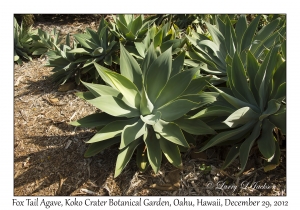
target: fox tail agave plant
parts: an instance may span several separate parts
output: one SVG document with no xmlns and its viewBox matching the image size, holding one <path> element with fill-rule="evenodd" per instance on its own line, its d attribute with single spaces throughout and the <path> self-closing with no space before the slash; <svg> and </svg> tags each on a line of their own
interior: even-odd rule
<svg viewBox="0 0 300 210">
<path fill-rule="evenodd" d="M 264 170 L 267 171 L 274 169 L 279 163 L 280 157 L 279 140 L 274 133 L 274 128 L 279 128 L 282 133 L 286 134 L 286 105 L 285 101 L 286 95 L 286 63 L 282 58 L 279 52 L 280 45 L 275 45 L 268 53 L 262 64 L 259 64 L 250 50 L 247 54 L 246 70 L 239 55 L 235 53 L 232 60 L 228 58 L 227 72 L 229 89 L 223 91 L 215 87 L 212 87 L 219 92 L 221 97 L 225 99 L 235 110 L 224 122 L 230 129 L 219 133 L 208 141 L 199 151 L 203 151 L 213 146 L 221 144 L 228 144 L 233 146 L 228 154 L 223 167 L 227 168 L 239 155 L 241 167 L 239 174 L 245 169 L 249 156 L 250 151 L 253 146 L 257 146 L 265 161 Z"/>
<path fill-rule="evenodd" d="M 211 103 L 215 98 L 202 94 L 198 94 L 205 85 L 199 85 L 199 83 L 204 84 L 208 78 L 198 78 L 194 76 L 198 73 L 198 69 L 193 69 L 181 71 L 184 60 L 182 56 L 175 58 L 172 62 L 172 52 L 170 48 L 157 57 L 152 43 L 140 67 L 130 53 L 120 44 L 120 69 L 121 75 L 95 63 L 95 66 L 100 75 L 107 85 L 83 83 L 89 90 L 89 92 L 80 93 L 79 96 L 98 108 L 103 111 L 85 117 L 77 121 L 71 122 L 71 125 L 86 127 L 96 127 L 100 130 L 86 143 L 90 144 L 85 154 L 86 157 L 90 157 L 115 144 L 119 144 L 119 153 L 117 159 L 115 170 L 115 177 L 117 177 L 125 167 L 136 149 L 136 159 L 139 170 L 144 171 L 150 165 L 156 174 L 160 168 L 163 153 L 168 161 L 176 167 L 182 167 L 180 148 L 189 148 L 189 144 L 191 135 L 189 133 L 196 135 L 207 134 L 214 134 L 215 131 L 199 119 L 194 119 L 190 120 L 185 114 L 194 108 L 196 108 L 203 104 Z"/>
</svg>

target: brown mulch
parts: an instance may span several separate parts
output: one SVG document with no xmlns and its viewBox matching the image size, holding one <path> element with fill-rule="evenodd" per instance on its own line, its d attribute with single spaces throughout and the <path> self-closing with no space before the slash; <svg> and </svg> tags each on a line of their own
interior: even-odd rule
<svg viewBox="0 0 300 210">
<path fill-rule="evenodd" d="M 235 177 L 239 164 L 237 160 L 226 171 L 220 170 L 223 162 L 219 150 L 213 148 L 201 154 L 195 154 L 192 149 L 186 153 L 182 154 L 184 169 L 180 170 L 175 169 L 164 159 L 160 171 L 155 175 L 150 168 L 144 173 L 139 172 L 133 157 L 120 176 L 114 179 L 114 169 L 119 147 L 113 147 L 91 158 L 84 158 L 83 154 L 87 147 L 85 142 L 95 134 L 94 130 L 70 126 L 68 122 L 76 120 L 95 112 L 99 110 L 75 96 L 75 92 L 82 91 L 82 86 L 65 92 L 60 92 L 51 82 L 48 77 L 51 73 L 51 68 L 44 67 L 46 57 L 41 57 L 20 66 L 15 64 L 14 71 L 14 196 L 20 196 L 29 195 L 33 196 L 56 195 L 72 196 L 87 195 L 107 195 L 111 196 L 132 195 L 142 196 L 181 195 L 187 196 L 191 195 L 220 196 L 238 195 L 245 196 L 253 195 L 286 196 L 286 151 L 282 149 L 282 162 L 276 169 L 265 173 L 261 164 L 261 157 L 251 156 L 247 169 L 240 177 Z M 76 17 L 68 21 L 57 21 L 64 18 L 50 19 L 35 23 L 34 28 L 39 27 L 49 31 L 55 27 L 59 29 L 64 35 L 70 32 L 72 34 L 84 31 L 87 26 L 96 29 L 98 21 L 92 18 L 75 19 Z M 211 170 L 207 172 L 200 170 L 202 164 L 211 166 Z"/>
</svg>

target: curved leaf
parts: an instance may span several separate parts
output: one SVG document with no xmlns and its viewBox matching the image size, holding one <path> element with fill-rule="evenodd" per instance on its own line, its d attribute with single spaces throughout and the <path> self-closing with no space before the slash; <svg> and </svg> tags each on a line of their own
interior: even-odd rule
<svg viewBox="0 0 300 210">
<path fill-rule="evenodd" d="M 161 136 L 169 141 L 182 146 L 189 148 L 189 146 L 180 128 L 174 123 L 170 123 L 159 120 L 153 127 L 155 131 L 156 132 L 160 134 Z"/>
<path fill-rule="evenodd" d="M 262 129 L 261 136 L 257 139 L 258 147 L 263 156 L 269 161 L 267 162 L 271 161 L 274 156 L 276 147 L 275 146 L 275 139 L 273 133 L 273 129 L 276 127 L 267 119 L 265 119 L 262 124 Z"/>
<path fill-rule="evenodd" d="M 240 145 L 236 145 L 232 146 L 227 155 L 222 167 L 223 170 L 227 168 L 239 155 L 239 150 L 241 145 L 239 144 Z"/>
<path fill-rule="evenodd" d="M 246 124 L 248 122 L 252 120 L 257 120 L 258 122 L 259 114 L 255 112 L 250 108 L 248 107 L 244 107 L 242 108 L 241 108 L 232 113 L 224 122 L 226 124 L 230 127 L 232 128 L 236 127 L 240 125 Z"/>
<path fill-rule="evenodd" d="M 107 72 L 112 71 L 100 65 L 95 62 L 94 64 L 97 71 L 103 80 L 105 82 L 112 87 L 117 90 L 117 86 L 116 88 L 115 86 L 111 80 L 106 73 Z"/>
<path fill-rule="evenodd" d="M 90 100 L 96 98 L 90 91 L 86 92 L 79 92 L 75 93 L 76 96 L 82 99 L 86 100 Z"/>
<path fill-rule="evenodd" d="M 179 73 L 180 73 L 183 68 L 183 66 L 185 55 L 185 51 L 182 52 L 176 57 L 172 63 L 172 68 L 170 77 L 172 78 L 175 75 Z"/>
<path fill-rule="evenodd" d="M 161 114 L 158 110 L 155 115 L 151 114 L 144 116 L 141 115 L 140 117 L 143 122 L 149 125 L 153 125 L 156 124 L 161 117 Z"/>
<path fill-rule="evenodd" d="M 213 92 L 205 92 L 198 94 L 184 95 L 178 98 L 178 100 L 181 99 L 183 99 L 191 101 L 199 104 L 197 107 L 197 108 L 203 106 L 210 104 L 216 101 L 217 101 L 217 97 L 219 96 L 219 93 Z"/>
<path fill-rule="evenodd" d="M 152 103 L 149 99 L 147 93 L 143 87 L 142 93 L 140 106 L 140 110 L 142 115 L 147 115 L 151 113 L 152 113 L 153 109 L 154 109 L 154 105 Z"/>
<path fill-rule="evenodd" d="M 161 165 L 162 157 L 162 152 L 160 146 L 160 140 L 156 138 L 156 136 L 152 128 L 151 127 L 144 135 L 144 140 L 147 147 L 147 153 L 149 162 L 154 172 L 157 173 L 159 170 Z"/>
<path fill-rule="evenodd" d="M 143 87 L 142 80 L 142 71 L 137 62 L 129 52 L 124 48 L 122 44 L 120 44 L 120 70 L 121 74 L 127 78 L 132 82 L 135 84 L 138 89 L 138 90 L 142 90 L 142 85 Z"/>
<path fill-rule="evenodd" d="M 192 69 L 194 70 L 186 70 L 177 74 L 170 79 L 168 81 L 165 86 L 162 90 L 154 104 L 155 107 L 158 108 L 175 99 L 181 95 L 186 89 L 192 80 L 194 76 L 198 70 L 196 69 Z"/>
<path fill-rule="evenodd" d="M 276 70 L 276 71 L 273 76 L 273 84 L 272 93 L 270 97 L 270 98 L 274 98 L 274 97 L 278 91 L 279 86 L 283 84 L 285 81 L 286 83 L 286 62 L 283 62 Z"/>
<path fill-rule="evenodd" d="M 229 103 L 236 108 L 238 108 L 249 107 L 255 111 L 259 111 L 257 107 L 252 105 L 252 104 L 247 103 L 236 98 L 228 94 L 217 88 L 213 86 L 212 87 L 216 90 L 217 90 L 222 97 Z"/>
<path fill-rule="evenodd" d="M 237 51 L 240 52 L 241 52 L 242 39 L 245 32 L 248 26 L 247 27 L 247 23 L 246 16 L 245 15 L 241 15 L 238 20 L 236 24 L 235 30 L 237 39 Z"/>
<path fill-rule="evenodd" d="M 90 103 L 104 112 L 105 112 L 113 116 L 120 117 L 135 117 L 140 115 L 139 110 L 136 109 L 131 107 L 128 105 L 122 100 L 118 98 L 111 96 L 101 96 L 91 100 L 86 100 Z"/>
<path fill-rule="evenodd" d="M 84 157 L 89 158 L 87 157 L 91 157 L 99 153 L 105 149 L 108 148 L 113 145 L 119 142 L 120 142 L 120 137 L 116 137 L 105 141 L 95 142 L 97 143 L 90 144 L 88 148 L 84 154 Z"/>
<path fill-rule="evenodd" d="M 157 111 L 161 112 L 162 116 L 161 117 L 162 119 L 169 122 L 177 119 L 181 117 L 188 112 L 193 108 L 194 108 L 199 104 L 188 100 L 183 99 L 179 99 L 174 101 L 173 101 L 157 109 Z"/>
<path fill-rule="evenodd" d="M 91 93 L 96 97 L 103 96 L 113 96 L 121 99 L 122 97 L 122 95 L 118 90 L 114 89 L 113 88 L 106 85 L 102 85 L 98 84 L 88 83 L 81 81 L 84 86 L 88 88 Z"/>
<path fill-rule="evenodd" d="M 198 119 L 193 119 L 181 118 L 174 121 L 180 128 L 181 129 L 191 134 L 198 135 L 215 134 L 216 134 L 216 132 L 204 122 L 202 120 Z"/>
<path fill-rule="evenodd" d="M 70 122 L 69 124 L 74 126 L 87 127 L 94 127 L 103 126 L 116 120 L 116 118 L 103 112 L 101 113 L 97 113 L 89 115 L 80 119 L 76 121 Z"/>
<path fill-rule="evenodd" d="M 154 102 L 165 85 L 169 78 L 172 66 L 172 59 L 171 48 L 170 48 L 159 56 L 151 65 L 148 70 L 145 80 L 146 91 L 147 91 L 150 101 Z"/>
<path fill-rule="evenodd" d="M 177 145 L 174 144 L 162 138 L 160 140 L 159 138 L 160 147 L 165 156 L 171 164 L 178 168 L 182 168 L 182 164 L 180 151 Z"/>
<path fill-rule="evenodd" d="M 115 173 L 114 178 L 116 178 L 122 171 L 126 166 L 131 158 L 133 154 L 133 153 L 139 144 L 142 143 L 142 140 L 140 139 L 136 141 L 134 141 L 126 147 L 124 149 L 120 150 L 118 155 L 115 169 Z"/>
<path fill-rule="evenodd" d="M 132 142 L 141 136 L 146 132 L 145 126 L 146 124 L 140 119 L 133 124 L 131 125 L 126 125 L 123 130 L 121 137 L 121 141 L 119 149 L 122 149 L 127 146 Z"/>
<path fill-rule="evenodd" d="M 138 118 L 131 118 L 133 119 L 123 120 L 117 120 L 113 122 L 109 123 L 105 126 L 99 131 L 88 141 L 85 143 L 93 143 L 101 141 L 112 138 L 121 134 L 125 127 L 126 126 L 134 123 L 138 121 Z"/>
<path fill-rule="evenodd" d="M 257 28 L 261 15 L 257 15 L 257 16 L 249 25 L 245 31 L 241 42 L 241 51 L 245 50 L 250 48 L 254 37 L 254 35 L 257 30 Z"/>
<path fill-rule="evenodd" d="M 259 118 L 260 122 L 261 121 L 270 115 L 274 114 L 275 113 L 279 110 L 280 106 L 281 105 L 279 101 L 273 99 L 268 102 L 268 106 L 266 110 L 263 112 Z"/>
<path fill-rule="evenodd" d="M 277 128 L 279 128 L 283 134 L 286 134 L 286 110 L 285 106 L 282 105 L 279 111 L 275 114 L 269 116 L 268 118 L 272 124 L 273 123 Z"/>
<path fill-rule="evenodd" d="M 233 130 L 229 130 L 229 131 L 222 132 L 218 134 L 208 141 L 208 142 L 204 147 L 203 146 L 199 152 L 201 152 L 211 147 L 226 141 L 226 140 L 235 139 L 233 138 L 237 135 L 241 135 L 245 134 L 251 130 L 256 121 L 251 121 L 246 124 L 240 127 Z"/>
<path fill-rule="evenodd" d="M 238 53 L 235 53 L 233 58 L 231 72 L 230 76 L 231 75 L 229 79 L 231 79 L 233 85 L 236 91 L 238 91 L 242 96 L 246 98 L 247 102 L 252 104 L 258 106 L 254 97 L 248 86 L 247 78 L 245 72 L 244 67 Z M 233 88 L 233 87 L 231 88 L 232 90 Z"/>
<path fill-rule="evenodd" d="M 214 105 L 202 110 L 196 114 L 191 117 L 190 118 L 190 119 L 197 118 L 213 117 L 224 116 L 228 116 L 234 112 L 234 109 L 228 107 L 216 105 Z"/>
<path fill-rule="evenodd" d="M 188 86 L 185 90 L 181 95 L 184 95 L 197 94 L 208 84 L 207 82 L 213 77 L 211 76 L 201 76 L 203 77 L 199 77 L 194 79 L 190 82 Z"/>
<path fill-rule="evenodd" d="M 239 150 L 240 158 L 241 169 L 239 173 L 238 174 L 242 173 L 244 170 L 246 166 L 248 159 L 250 151 L 255 141 L 256 141 L 260 134 L 261 128 L 261 122 L 257 122 L 257 123 L 253 129 L 253 130 L 249 137 L 247 137 L 245 141 L 241 144 L 241 146 Z"/>
<path fill-rule="evenodd" d="M 157 53 L 156 55 L 154 47 L 153 42 L 152 42 L 147 51 L 146 54 L 145 59 L 144 57 L 143 61 L 141 65 L 141 67 L 143 74 L 144 78 L 145 78 L 148 72 L 148 70 L 151 65 L 154 61 L 155 60 L 157 59 Z"/>
<path fill-rule="evenodd" d="M 141 95 L 140 95 L 139 91 L 134 83 L 133 83 L 128 79 L 124 76 L 120 74 L 110 71 L 105 71 L 104 73 L 110 78 L 114 85 L 122 94 L 128 103 L 130 105 L 138 109 L 140 108 Z"/>
<path fill-rule="evenodd" d="M 270 161 L 265 161 L 264 164 L 264 171 L 267 172 L 276 168 L 280 163 L 280 156 L 281 154 L 279 142 L 275 139 L 275 147 L 276 147 L 274 156 L 272 160 Z"/>
<path fill-rule="evenodd" d="M 258 90 L 255 85 L 255 77 L 258 71 L 259 67 L 258 61 L 257 60 L 251 52 L 249 51 L 247 54 L 247 70 L 249 81 L 249 86 L 255 98 L 255 99 L 257 103 L 260 99 L 259 100 Z"/>
</svg>

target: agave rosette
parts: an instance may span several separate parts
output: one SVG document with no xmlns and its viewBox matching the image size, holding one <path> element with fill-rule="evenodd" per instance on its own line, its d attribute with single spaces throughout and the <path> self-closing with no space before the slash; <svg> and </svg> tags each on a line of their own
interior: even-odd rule
<svg viewBox="0 0 300 210">
<path fill-rule="evenodd" d="M 137 165 L 143 171 L 150 164 L 155 173 L 160 169 L 162 154 L 176 167 L 182 167 L 180 147 L 189 148 L 189 138 L 183 133 L 187 132 L 195 135 L 212 134 L 216 132 L 199 119 L 191 119 L 186 115 L 190 110 L 212 102 L 216 100 L 216 94 L 206 93 L 199 93 L 205 85 L 199 85 L 204 84 L 211 77 L 195 77 L 198 73 L 198 69 L 193 69 L 182 71 L 184 57 L 178 57 L 172 60 L 172 54 L 171 47 L 157 57 L 153 44 L 151 44 L 141 65 L 140 66 L 130 53 L 121 45 L 120 68 L 121 75 L 97 64 L 95 66 L 100 75 L 107 85 L 94 84 L 82 82 L 91 91 L 77 94 L 103 112 L 90 115 L 70 124 L 77 126 L 90 127 L 100 127 L 99 131 L 88 142 L 90 145 L 85 154 L 86 158 L 92 156 L 114 144 L 119 144 L 119 152 L 115 169 L 115 177 L 119 175 L 131 158 L 135 150 L 137 150 Z"/>
<path fill-rule="evenodd" d="M 114 22 L 111 22 L 111 32 L 120 39 L 121 42 L 140 42 L 145 36 L 150 26 L 153 24 L 154 20 L 144 20 L 144 16 L 143 15 L 139 15 L 139 16 L 135 18 L 134 15 L 125 14 L 120 14 L 116 16 L 114 14 L 113 16 Z"/>
<path fill-rule="evenodd" d="M 277 44 L 283 42 L 286 31 L 284 24 L 282 27 L 278 28 L 281 18 L 278 18 L 274 20 L 267 25 L 263 27 L 258 31 L 258 26 L 261 16 L 259 14 L 251 23 L 247 23 L 246 15 L 241 15 L 236 22 L 235 27 L 228 15 L 222 20 L 218 16 L 216 19 L 216 25 L 212 25 L 209 23 L 205 23 L 210 34 L 211 38 L 199 33 L 193 31 L 191 36 L 187 35 L 187 37 L 191 44 L 188 47 L 188 51 L 187 55 L 190 59 L 186 59 L 185 64 L 191 66 L 197 66 L 201 65 L 201 69 L 209 74 L 212 74 L 220 78 L 219 82 L 227 80 L 226 68 L 226 60 L 227 56 L 233 57 L 236 52 L 239 54 L 243 64 L 246 63 L 247 52 L 250 51 L 257 60 L 263 61 L 268 51 L 275 43 Z"/>
<path fill-rule="evenodd" d="M 78 44 L 77 48 L 70 51 L 70 53 L 74 53 L 79 54 L 82 56 L 81 58 L 83 65 L 84 63 L 82 73 L 86 73 L 90 71 L 95 71 L 96 74 L 95 66 L 92 64 L 97 63 L 104 65 L 111 66 L 112 62 L 119 63 L 117 54 L 119 50 L 119 46 L 117 41 L 115 41 L 115 36 L 109 32 L 109 27 L 108 29 L 107 22 L 102 17 L 97 31 L 95 31 L 89 28 L 86 28 L 86 33 L 82 34 L 75 34 L 74 37 Z"/>
<path fill-rule="evenodd" d="M 230 129 L 219 133 L 208 141 L 201 150 L 201 152 L 213 146 L 221 144 L 226 144 L 233 145 L 227 156 L 224 165 L 224 169 L 234 160 L 239 156 L 241 167 L 240 173 L 245 169 L 251 148 L 256 144 L 265 161 L 264 171 L 272 170 L 278 165 L 280 156 L 279 141 L 274 132 L 274 128 L 278 128 L 284 135 L 286 132 L 286 105 L 285 101 L 286 95 L 286 63 L 282 58 L 280 54 L 280 45 L 273 46 L 260 65 L 254 55 L 249 51 L 247 55 L 246 69 L 245 69 L 239 54 L 235 53 L 232 60 L 228 58 L 227 72 L 229 89 L 223 91 L 218 88 L 214 87 L 220 94 L 221 97 L 225 99 L 230 106 L 226 107 L 226 103 L 221 104 L 231 111 L 233 106 L 235 110 L 223 123 L 227 125 Z"/>
<path fill-rule="evenodd" d="M 31 61 L 32 59 L 30 55 L 30 49 L 32 42 L 32 38 L 31 36 L 35 33 L 30 29 L 32 28 L 31 26 L 27 29 L 25 30 L 22 22 L 20 27 L 15 18 L 14 19 L 14 62 L 17 62 L 18 64 L 22 64 L 22 58 L 27 60 Z"/>
</svg>

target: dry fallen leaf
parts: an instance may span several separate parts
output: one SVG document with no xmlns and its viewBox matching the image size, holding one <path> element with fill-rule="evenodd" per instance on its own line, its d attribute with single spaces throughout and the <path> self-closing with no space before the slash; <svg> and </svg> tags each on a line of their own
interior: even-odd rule
<svg viewBox="0 0 300 210">
<path fill-rule="evenodd" d="M 70 90 L 73 90 L 75 87 L 75 83 L 71 82 L 67 83 L 66 83 L 60 86 L 58 89 L 59 92 L 66 92 Z"/>
<path fill-rule="evenodd" d="M 48 100 L 52 103 L 57 103 L 59 101 L 58 98 L 52 98 Z"/>
<path fill-rule="evenodd" d="M 149 186 L 150 188 L 159 190 L 170 191 L 174 191 L 179 189 L 180 187 L 180 169 L 175 169 L 167 174 L 165 178 L 166 184 L 153 184 Z"/>
<path fill-rule="evenodd" d="M 197 158 L 201 159 L 205 159 L 206 161 L 207 157 L 207 156 L 205 152 L 202 152 L 198 153 L 194 151 L 192 151 L 191 156 L 192 159 L 199 159 Z"/>
</svg>

